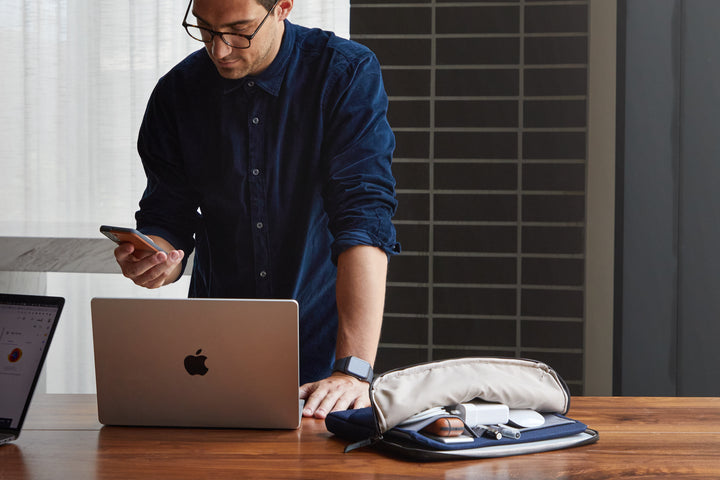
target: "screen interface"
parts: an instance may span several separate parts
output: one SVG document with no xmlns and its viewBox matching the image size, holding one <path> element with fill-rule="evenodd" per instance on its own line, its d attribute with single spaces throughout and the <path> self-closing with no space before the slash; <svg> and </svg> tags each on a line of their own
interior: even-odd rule
<svg viewBox="0 0 720 480">
<path fill-rule="evenodd" d="M 0 304 L 0 428 L 18 428 L 24 408 L 34 382 L 57 312 L 58 307 L 31 305 L 12 305 Z"/>
</svg>

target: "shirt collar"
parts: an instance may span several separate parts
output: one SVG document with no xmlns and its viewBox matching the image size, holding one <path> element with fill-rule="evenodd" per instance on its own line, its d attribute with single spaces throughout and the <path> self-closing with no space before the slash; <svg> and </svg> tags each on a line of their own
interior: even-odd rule
<svg viewBox="0 0 720 480">
<path fill-rule="evenodd" d="M 222 91 L 225 95 L 244 85 L 250 80 L 254 81 L 257 86 L 272 95 L 277 97 L 279 94 L 291 54 L 294 46 L 296 34 L 295 26 L 287 20 L 284 20 L 285 25 L 284 32 L 280 47 L 275 57 L 269 66 L 257 76 L 248 76 L 241 79 L 233 80 L 221 78 Z"/>
</svg>

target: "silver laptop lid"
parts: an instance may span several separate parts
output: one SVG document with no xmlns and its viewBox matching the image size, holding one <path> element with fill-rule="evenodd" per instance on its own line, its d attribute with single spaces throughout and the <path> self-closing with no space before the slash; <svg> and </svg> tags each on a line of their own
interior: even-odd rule
<svg viewBox="0 0 720 480">
<path fill-rule="evenodd" d="M 64 299 L 60 297 L 26 295 L 0 294 L 0 437 L 6 441 L 15 439 L 19 435 L 36 386 L 54 333 L 64 304 Z"/>
<path fill-rule="evenodd" d="M 298 428 L 301 419 L 298 396 L 299 369 L 298 344 L 298 304 L 293 300 L 193 299 L 124 299 L 94 298 L 91 302 L 99 421 L 107 425 L 251 428 Z"/>
</svg>

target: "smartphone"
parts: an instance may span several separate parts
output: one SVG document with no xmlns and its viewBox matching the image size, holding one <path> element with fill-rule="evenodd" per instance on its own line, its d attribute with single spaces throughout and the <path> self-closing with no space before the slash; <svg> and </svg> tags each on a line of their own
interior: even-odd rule
<svg viewBox="0 0 720 480">
<path fill-rule="evenodd" d="M 132 228 L 103 225 L 100 228 L 100 232 L 113 241 L 118 244 L 129 242 L 132 243 L 137 251 L 162 252 L 165 251 L 148 237 L 140 232 Z"/>
</svg>

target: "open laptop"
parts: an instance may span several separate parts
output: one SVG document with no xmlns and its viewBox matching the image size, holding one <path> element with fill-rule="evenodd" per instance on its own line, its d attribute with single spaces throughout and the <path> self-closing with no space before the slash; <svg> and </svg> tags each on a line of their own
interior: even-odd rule
<svg viewBox="0 0 720 480">
<path fill-rule="evenodd" d="M 299 372 L 298 337 L 298 304 L 293 300 L 193 299 L 130 299 L 94 298 L 91 302 L 99 422 L 108 425 L 282 429 L 299 428 L 301 414 L 298 392 Z"/>
<path fill-rule="evenodd" d="M 64 299 L 60 297 L 6 294 L 0 292 L 0 444 L 10 442 L 18 438 L 27 412 L 64 304 Z"/>
</svg>

